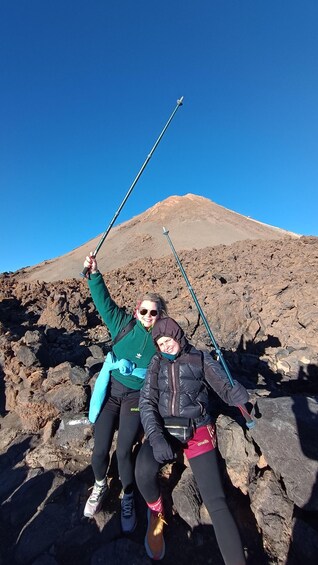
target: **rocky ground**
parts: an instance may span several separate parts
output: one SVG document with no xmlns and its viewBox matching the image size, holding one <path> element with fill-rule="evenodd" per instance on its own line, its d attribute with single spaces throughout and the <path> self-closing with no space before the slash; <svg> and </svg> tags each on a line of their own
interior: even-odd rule
<svg viewBox="0 0 318 565">
<path fill-rule="evenodd" d="M 318 238 L 247 241 L 180 253 L 180 259 L 233 375 L 250 389 L 256 426 L 248 431 L 237 410 L 229 412 L 219 405 L 217 424 L 222 466 L 230 504 L 239 525 L 250 564 L 314 564 L 318 553 L 318 498 L 317 485 L 318 463 L 317 433 L 318 429 L 318 301 L 317 296 L 318 268 Z M 82 513 L 92 476 L 89 464 L 94 432 L 86 418 L 90 392 L 110 342 L 107 330 L 100 320 L 91 301 L 85 279 L 72 279 L 51 283 L 23 281 L 13 274 L 0 277 L 0 387 L 0 563 L 46 565 L 117 563 L 148 563 L 143 546 L 145 508 L 142 500 L 138 500 L 140 520 L 136 531 L 128 538 L 123 538 L 119 526 L 119 484 L 113 455 L 111 494 L 102 513 L 92 522 L 82 517 Z M 161 479 L 168 508 L 167 555 L 163 563 L 222 563 L 214 538 L 213 529 L 199 498 L 185 461 L 164 468 Z M 104 274 L 114 300 L 132 309 L 141 291 L 154 289 L 166 298 L 170 314 L 178 320 L 194 344 L 210 351 L 212 345 L 184 281 L 172 257 L 163 259 L 143 259 Z"/>
</svg>

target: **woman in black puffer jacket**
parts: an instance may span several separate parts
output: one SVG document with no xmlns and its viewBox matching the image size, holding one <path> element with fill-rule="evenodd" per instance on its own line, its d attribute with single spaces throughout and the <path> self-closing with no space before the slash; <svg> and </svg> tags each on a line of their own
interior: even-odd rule
<svg viewBox="0 0 318 565">
<path fill-rule="evenodd" d="M 163 464 L 173 460 L 180 449 L 184 450 L 196 480 L 203 500 L 210 514 L 219 546 L 226 565 L 245 565 L 245 559 L 238 530 L 226 502 L 218 467 L 216 448 L 216 436 L 214 423 L 209 411 L 209 391 L 215 391 L 229 406 L 244 405 L 248 400 L 248 394 L 245 388 L 237 382 L 232 386 L 220 365 L 207 353 L 195 349 L 187 340 L 181 327 L 172 318 L 164 318 L 156 322 L 152 331 L 153 339 L 158 350 L 148 368 L 145 383 L 141 391 L 139 404 L 141 420 L 146 438 L 138 455 L 136 466 L 136 482 L 148 506 L 148 526 L 145 542 L 146 552 L 152 559 L 159 560 L 163 558 L 165 553 L 165 545 L 163 535 L 164 513 L 158 478 L 158 471 Z"/>
</svg>

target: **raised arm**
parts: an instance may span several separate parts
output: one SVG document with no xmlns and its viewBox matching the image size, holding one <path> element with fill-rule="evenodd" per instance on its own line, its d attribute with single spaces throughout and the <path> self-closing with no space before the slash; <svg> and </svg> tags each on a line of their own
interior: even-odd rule
<svg viewBox="0 0 318 565">
<path fill-rule="evenodd" d="M 95 306 L 104 322 L 108 328 L 113 339 L 119 332 L 129 321 L 132 317 L 131 315 L 126 313 L 124 308 L 120 308 L 111 297 L 102 275 L 101 274 L 98 269 L 96 258 L 91 255 L 85 258 L 84 265 L 88 270 L 88 284 Z"/>
</svg>

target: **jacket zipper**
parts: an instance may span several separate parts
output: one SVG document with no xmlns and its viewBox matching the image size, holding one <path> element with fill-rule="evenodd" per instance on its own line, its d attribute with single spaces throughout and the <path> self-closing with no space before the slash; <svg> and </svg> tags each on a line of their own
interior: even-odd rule
<svg viewBox="0 0 318 565">
<path fill-rule="evenodd" d="M 139 351 L 136 355 L 136 358 L 141 359 L 145 349 L 148 337 L 148 335 L 145 335 L 143 343 L 142 342 L 140 349 L 139 347 Z"/>
<path fill-rule="evenodd" d="M 171 414 L 172 416 L 176 416 L 175 411 L 176 397 L 177 393 L 176 378 L 175 371 L 175 367 L 174 362 L 171 366 L 172 374 L 172 395 L 171 410 Z"/>
</svg>

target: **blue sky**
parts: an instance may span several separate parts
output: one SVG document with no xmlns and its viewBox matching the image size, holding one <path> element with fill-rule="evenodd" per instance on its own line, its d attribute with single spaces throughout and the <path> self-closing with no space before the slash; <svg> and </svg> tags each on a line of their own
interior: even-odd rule
<svg viewBox="0 0 318 565">
<path fill-rule="evenodd" d="M 184 95 L 184 105 L 179 110 L 118 218 L 119 224 L 171 195 L 192 193 L 202 195 L 225 207 L 263 222 L 302 234 L 318 235 L 317 209 L 318 165 L 318 0 L 125 0 L 113 2 L 100 0 L 2 0 L 0 7 L 0 183 L 2 199 L 0 272 L 11 271 L 62 255 L 101 233 L 106 229 L 180 97 Z"/>
</svg>

